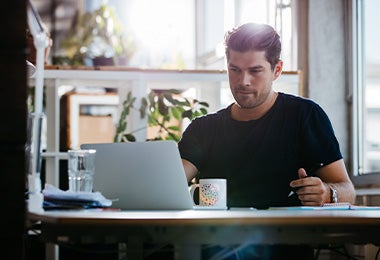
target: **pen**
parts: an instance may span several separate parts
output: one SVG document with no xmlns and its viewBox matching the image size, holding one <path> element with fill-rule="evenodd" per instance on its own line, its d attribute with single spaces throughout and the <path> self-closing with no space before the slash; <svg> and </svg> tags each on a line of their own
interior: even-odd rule
<svg viewBox="0 0 380 260">
<path fill-rule="evenodd" d="M 315 172 L 324 165 L 323 163 L 319 163 L 317 164 L 309 170 L 307 172 L 308 175 L 305 177 L 304 178 L 312 177 L 315 176 Z M 297 189 L 293 189 L 293 191 L 292 189 L 288 195 L 288 197 L 289 197 L 295 194 L 295 190 Z"/>
</svg>

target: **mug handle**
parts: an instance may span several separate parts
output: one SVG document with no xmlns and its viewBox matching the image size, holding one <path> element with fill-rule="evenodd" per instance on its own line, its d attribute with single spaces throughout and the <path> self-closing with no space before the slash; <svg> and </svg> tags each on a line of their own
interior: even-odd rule
<svg viewBox="0 0 380 260">
<path fill-rule="evenodd" d="M 190 190 L 189 190 L 193 201 L 193 205 L 197 205 L 194 201 L 194 193 L 197 188 L 199 188 L 199 184 L 193 184 L 190 186 Z"/>
</svg>

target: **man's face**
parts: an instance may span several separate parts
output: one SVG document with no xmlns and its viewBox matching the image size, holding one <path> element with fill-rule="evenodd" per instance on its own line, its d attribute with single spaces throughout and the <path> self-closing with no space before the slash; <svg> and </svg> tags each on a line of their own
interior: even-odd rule
<svg viewBox="0 0 380 260">
<path fill-rule="evenodd" d="M 278 63 L 273 71 L 271 70 L 271 66 L 265 57 L 265 51 L 253 51 L 241 52 L 229 50 L 229 57 L 227 63 L 230 88 L 235 100 L 240 107 L 248 109 L 257 107 L 263 103 L 267 99 L 269 94 L 272 90 L 272 82 L 280 75 L 282 67 L 282 60 Z"/>
</svg>

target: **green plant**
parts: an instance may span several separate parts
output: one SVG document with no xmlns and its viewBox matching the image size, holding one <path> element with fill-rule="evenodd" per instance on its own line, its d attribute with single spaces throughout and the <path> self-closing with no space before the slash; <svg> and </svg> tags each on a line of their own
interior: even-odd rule
<svg viewBox="0 0 380 260">
<path fill-rule="evenodd" d="M 99 8 L 91 12 L 87 12 L 81 15 L 77 15 L 71 31 L 69 33 L 68 37 L 63 40 L 59 45 L 65 50 L 67 57 L 61 59 L 72 65 L 84 65 L 86 57 L 92 59 L 99 57 L 111 58 L 115 59 L 116 66 L 118 62 L 117 62 L 116 58 L 126 59 L 129 60 L 135 51 L 135 44 L 133 38 L 125 33 L 124 29 L 113 7 L 103 4 Z"/>
<path fill-rule="evenodd" d="M 138 129 L 127 132 L 127 118 L 132 109 L 138 110 L 141 118 L 147 118 L 147 126 L 154 128 L 155 132 L 154 136 L 146 140 L 173 140 L 178 142 L 182 134 L 180 125 L 183 119 L 187 118 L 191 120 L 199 116 L 207 114 L 207 109 L 209 106 L 207 102 L 198 101 L 197 99 L 191 99 L 181 96 L 181 91 L 173 89 L 157 91 L 150 91 L 147 98 L 141 98 L 141 105 L 138 109 L 135 106 L 136 97 L 133 97 L 131 92 L 127 92 L 127 96 L 123 104 L 122 111 L 120 116 L 118 125 L 114 139 L 114 142 L 132 142 L 136 141 L 134 133 L 144 129 Z"/>
</svg>

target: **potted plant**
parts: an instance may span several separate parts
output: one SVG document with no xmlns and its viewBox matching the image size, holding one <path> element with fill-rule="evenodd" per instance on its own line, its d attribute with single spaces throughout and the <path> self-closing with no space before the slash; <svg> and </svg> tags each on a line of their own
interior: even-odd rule
<svg viewBox="0 0 380 260">
<path fill-rule="evenodd" d="M 181 124 L 183 119 L 187 118 L 191 120 L 198 116 L 207 114 L 208 103 L 193 99 L 183 97 L 180 90 L 172 89 L 167 90 L 153 90 L 149 92 L 147 98 L 142 98 L 140 108 L 135 107 L 136 97 L 133 97 L 131 92 L 127 92 L 127 96 L 122 105 L 122 110 L 114 139 L 114 142 L 133 142 L 137 140 L 133 134 L 144 129 L 136 129 L 131 131 L 127 131 L 127 118 L 132 109 L 139 110 L 141 118 L 147 118 L 147 127 L 153 130 L 153 136 L 146 138 L 150 141 L 157 140 L 173 140 L 178 142 L 182 133 Z"/>
<path fill-rule="evenodd" d="M 67 57 L 67 62 L 71 65 L 84 65 L 86 60 L 92 61 L 94 65 L 125 65 L 134 53 L 135 51 L 135 44 L 133 38 L 125 33 L 122 25 L 113 7 L 105 4 L 102 4 L 99 8 L 91 12 L 87 12 L 81 15 L 77 15 L 71 31 L 69 33 L 68 37 L 61 42 L 60 46 L 65 49 Z M 106 62 L 101 64 L 100 61 Z"/>
</svg>

